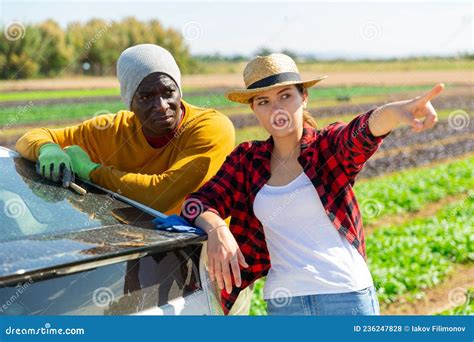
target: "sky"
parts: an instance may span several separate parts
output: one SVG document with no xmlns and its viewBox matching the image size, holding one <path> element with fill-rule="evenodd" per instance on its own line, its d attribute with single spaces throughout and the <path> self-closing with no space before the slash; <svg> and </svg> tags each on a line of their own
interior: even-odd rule
<svg viewBox="0 0 474 342">
<path fill-rule="evenodd" d="M 250 55 L 260 48 L 266 47 L 274 51 L 288 49 L 301 54 L 310 54 L 322 58 L 385 58 L 436 55 L 440 56 L 455 55 L 461 52 L 473 52 L 473 33 L 474 13 L 472 1 L 418 2 L 401 1 L 395 2 L 378 1 L 368 2 L 313 1 L 309 2 L 271 1 L 258 2 L 242 1 L 172 2 L 80 1 L 14 1 L 0 0 L 0 24 L 4 27 L 15 20 L 25 24 L 40 22 L 52 18 L 64 27 L 71 21 L 85 22 L 93 18 L 101 18 L 107 20 L 119 20 L 128 16 L 133 16 L 141 20 L 157 19 L 166 27 L 172 27 L 182 32 L 192 54 Z"/>
</svg>

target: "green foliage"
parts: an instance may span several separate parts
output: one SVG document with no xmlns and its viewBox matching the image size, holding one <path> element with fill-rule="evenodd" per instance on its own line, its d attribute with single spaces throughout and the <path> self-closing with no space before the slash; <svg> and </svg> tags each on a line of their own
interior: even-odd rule
<svg viewBox="0 0 474 342">
<path fill-rule="evenodd" d="M 120 110 L 126 109 L 124 104 L 120 101 L 113 101 L 109 102 L 100 102 L 96 103 L 92 102 L 88 103 L 72 104 L 58 104 L 43 106 L 32 105 L 20 106 L 11 108 L 0 108 L 0 125 L 6 125 L 10 127 L 23 123 L 37 123 L 43 121 L 63 121 L 69 119 L 87 119 L 92 117 L 99 112 L 103 114 L 107 112 L 114 113 Z"/>
<path fill-rule="evenodd" d="M 253 294 L 251 301 L 250 313 L 248 314 L 257 316 L 266 315 L 267 313 L 266 303 L 263 299 L 263 289 L 265 280 L 266 279 L 262 278 L 255 282 Z"/>
<path fill-rule="evenodd" d="M 176 59 L 183 73 L 191 72 L 197 64 L 191 57 L 187 46 L 180 32 L 172 29 L 165 29 L 158 20 L 143 22 L 133 18 L 126 18 L 120 21 L 109 22 L 98 19 L 93 19 L 84 24 L 77 22 L 71 23 L 66 30 L 61 29 L 57 23 L 51 20 L 38 24 L 26 25 L 22 31 L 22 39 L 0 39 L 0 77 L 4 79 L 11 79 L 28 78 L 40 76 L 52 76 L 60 74 L 114 75 L 116 62 L 122 51 L 130 46 L 142 43 L 153 43 L 158 44 L 169 50 Z"/>
<path fill-rule="evenodd" d="M 395 92 L 414 91 L 425 91 L 430 89 L 430 86 L 409 85 L 405 85 L 401 86 L 391 85 L 393 86 L 364 86 L 330 87 L 318 87 L 308 89 L 310 98 L 313 100 L 315 99 L 340 98 L 350 98 L 358 96 L 367 96 L 391 94 Z"/>
<path fill-rule="evenodd" d="M 24 91 L 6 92 L 0 93 L 0 101 L 31 101 L 53 99 L 75 98 L 88 97 L 115 96 L 119 96 L 120 92 L 119 88 L 100 88 L 96 89 L 76 89 L 54 90 L 40 90 Z"/>
<path fill-rule="evenodd" d="M 449 205 L 443 209 L 433 217 L 418 219 L 400 226 L 391 226 L 377 230 L 367 238 L 367 252 L 371 271 L 379 296 L 379 300 L 383 303 L 391 303 L 399 296 L 407 293 L 413 298 L 419 298 L 422 294 L 423 289 L 438 285 L 451 270 L 454 263 L 474 262 L 474 193 L 463 201 Z"/>
<path fill-rule="evenodd" d="M 439 200 L 444 197 L 450 195 L 465 192 L 474 188 L 474 158 L 471 158 L 430 168 L 421 168 L 417 170 L 407 170 L 395 174 L 373 179 L 363 182 L 356 183 L 355 190 L 363 216 L 364 223 L 370 223 L 385 215 L 416 211 L 421 209 L 425 204 Z"/>
</svg>

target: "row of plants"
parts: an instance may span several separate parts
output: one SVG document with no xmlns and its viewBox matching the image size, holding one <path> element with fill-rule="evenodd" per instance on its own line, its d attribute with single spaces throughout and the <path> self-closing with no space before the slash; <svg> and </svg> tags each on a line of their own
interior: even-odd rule
<svg viewBox="0 0 474 342">
<path fill-rule="evenodd" d="M 414 212 L 421 209 L 427 204 L 438 201 L 446 196 L 464 193 L 474 188 L 474 155 L 459 160 L 434 166 L 430 165 L 421 168 L 409 169 L 381 177 L 377 177 L 357 182 L 354 188 L 360 207 L 365 224 L 370 224 L 386 215 L 400 214 L 408 212 Z"/>
<path fill-rule="evenodd" d="M 401 295 L 407 295 L 407 299 L 417 299 L 423 296 L 423 290 L 440 284 L 450 272 L 455 264 L 474 262 L 474 192 L 472 192 L 462 200 L 451 204 L 442 209 L 432 217 L 419 218 L 398 226 L 389 226 L 377 230 L 367 238 L 367 251 L 369 258 L 369 266 L 378 292 L 380 303 L 387 304 L 393 302 Z"/>
</svg>

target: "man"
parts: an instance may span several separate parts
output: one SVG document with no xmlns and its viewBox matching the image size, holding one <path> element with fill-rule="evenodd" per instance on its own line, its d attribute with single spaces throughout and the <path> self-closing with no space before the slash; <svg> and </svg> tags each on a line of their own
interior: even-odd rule
<svg viewBox="0 0 474 342">
<path fill-rule="evenodd" d="M 72 172 L 87 180 L 142 203 L 168 215 L 179 213 L 185 196 L 196 190 L 216 173 L 228 154 L 233 150 L 235 142 L 235 132 L 231 121 L 224 115 L 213 109 L 198 108 L 182 100 L 181 74 L 173 56 L 164 48 L 151 44 L 142 44 L 125 49 L 117 61 L 117 74 L 120 84 L 121 96 L 129 110 L 120 111 L 116 114 L 97 116 L 78 125 L 59 129 L 40 128 L 31 130 L 18 140 L 15 148 L 25 158 L 38 162 L 38 172 L 48 179 L 59 182 L 68 188 Z M 248 290 L 243 293 L 231 314 L 248 314 L 252 292 Z"/>
<path fill-rule="evenodd" d="M 173 57 L 165 48 L 150 44 L 143 44 L 127 48 L 117 61 L 117 73 L 120 84 L 121 96 L 129 110 L 120 111 L 116 114 L 100 115 L 75 126 L 58 129 L 39 128 L 31 130 L 18 140 L 15 148 L 24 157 L 39 163 L 39 172 L 46 178 L 62 183 L 65 187 L 69 186 L 71 172 L 76 173 L 81 179 L 85 179 L 167 214 L 179 213 L 184 197 L 197 189 L 215 174 L 228 154 L 232 151 L 235 141 L 235 132 L 231 121 L 224 115 L 213 109 L 198 108 L 182 100 L 181 73 Z"/>
</svg>

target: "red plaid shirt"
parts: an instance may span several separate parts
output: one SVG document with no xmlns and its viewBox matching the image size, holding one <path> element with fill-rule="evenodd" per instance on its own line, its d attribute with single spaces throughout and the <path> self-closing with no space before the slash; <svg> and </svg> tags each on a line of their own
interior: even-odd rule
<svg viewBox="0 0 474 342">
<path fill-rule="evenodd" d="M 231 216 L 230 229 L 250 267 L 241 269 L 242 284 L 240 288 L 234 286 L 232 292 L 228 295 L 224 288 L 221 292 L 221 304 L 226 315 L 227 315 L 241 290 L 267 274 L 271 265 L 262 225 L 253 212 L 253 204 L 256 195 L 270 177 L 270 161 L 274 142 L 271 137 L 265 141 L 245 142 L 237 146 L 227 158 L 216 175 L 205 184 L 200 190 L 189 195 L 186 199 L 182 215 L 194 224 L 195 218 L 208 209 L 224 218 Z M 373 136 L 368 127 L 368 120 L 373 110 L 358 116 L 349 123 L 336 122 L 321 130 L 317 130 L 305 124 L 301 144 L 301 152 L 298 160 L 317 191 L 328 216 L 336 228 L 359 252 L 366 259 L 365 242 L 361 214 L 352 188 L 356 177 L 365 163 L 377 150 L 385 136 L 377 137 Z M 190 215 L 190 210 L 186 211 L 186 203 L 195 208 L 200 207 Z"/>
</svg>

